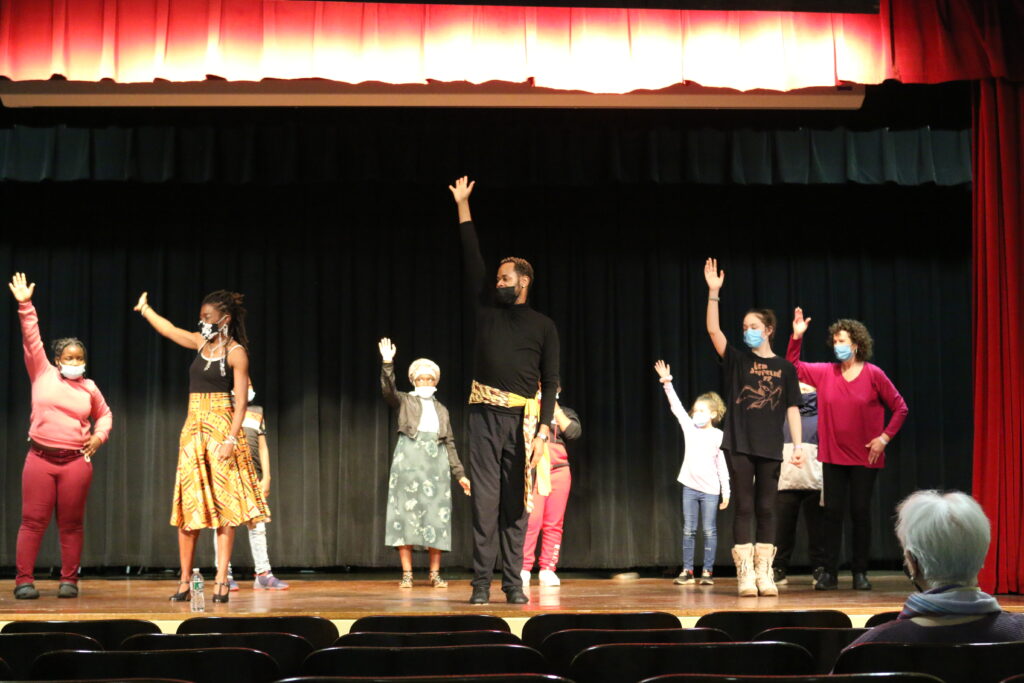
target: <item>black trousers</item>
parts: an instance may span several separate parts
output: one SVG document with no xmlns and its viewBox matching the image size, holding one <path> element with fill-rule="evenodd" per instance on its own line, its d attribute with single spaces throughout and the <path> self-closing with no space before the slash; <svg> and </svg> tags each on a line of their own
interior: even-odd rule
<svg viewBox="0 0 1024 683">
<path fill-rule="evenodd" d="M 783 569 L 788 569 L 794 548 L 799 517 L 802 510 L 808 541 L 808 552 L 812 568 L 826 566 L 826 555 L 824 545 L 824 509 L 820 506 L 821 490 L 780 490 L 777 495 L 777 508 L 776 512 L 777 530 L 776 539 L 777 551 L 773 566 Z"/>
<path fill-rule="evenodd" d="M 837 574 L 842 545 L 843 520 L 848 505 L 852 523 L 851 572 L 867 572 L 871 537 L 870 503 L 874 485 L 879 469 L 860 466 L 848 466 L 823 463 L 823 479 L 825 502 L 825 546 L 827 561 L 824 566 L 833 575 Z"/>
<path fill-rule="evenodd" d="M 759 543 L 774 544 L 776 529 L 775 515 L 778 481 L 782 461 L 739 453 L 726 452 L 726 462 L 729 473 L 732 503 L 735 507 L 733 526 L 734 543 L 740 545 L 755 542 Z M 756 516 L 756 530 L 752 535 L 752 526 Z"/>
<path fill-rule="evenodd" d="M 522 587 L 523 550 L 527 519 L 524 502 L 524 488 L 525 448 L 521 414 L 505 414 L 477 404 L 469 407 L 468 435 L 469 443 L 469 473 L 472 483 L 472 497 L 474 548 L 473 558 L 474 586 L 490 586 L 499 548 L 501 552 L 502 590 Z"/>
</svg>

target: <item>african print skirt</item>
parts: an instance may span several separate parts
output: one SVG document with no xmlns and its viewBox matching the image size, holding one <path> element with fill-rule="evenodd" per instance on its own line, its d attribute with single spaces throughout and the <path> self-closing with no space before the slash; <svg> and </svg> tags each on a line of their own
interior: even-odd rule
<svg viewBox="0 0 1024 683">
<path fill-rule="evenodd" d="M 228 393 L 193 394 L 189 398 L 189 410 L 180 438 L 180 446 L 170 524 L 186 530 L 194 530 L 227 526 L 236 527 L 244 524 L 270 521 L 270 510 L 263 496 L 244 434 L 240 431 L 233 458 L 223 461 L 216 454 L 230 431 L 233 413 L 232 401 Z"/>
</svg>

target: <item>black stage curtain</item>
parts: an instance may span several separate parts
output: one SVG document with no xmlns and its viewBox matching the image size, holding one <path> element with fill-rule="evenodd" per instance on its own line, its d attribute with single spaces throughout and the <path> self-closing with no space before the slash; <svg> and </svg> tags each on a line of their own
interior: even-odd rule
<svg viewBox="0 0 1024 683">
<path fill-rule="evenodd" d="M 478 121 L 467 130 L 461 122 L 439 121 L 436 113 L 411 120 L 407 113 L 383 112 L 373 126 L 361 121 L 303 123 L 137 126 L 14 126 L 0 129 L 0 181 L 113 181 L 278 184 L 383 180 L 415 183 L 421 177 L 438 177 L 457 157 L 492 178 L 493 185 L 511 186 L 521 182 L 586 186 L 605 183 L 806 184 L 880 183 L 957 185 L 970 182 L 970 131 L 924 127 L 901 130 L 883 128 L 859 131 L 844 128 L 775 130 L 695 128 L 654 123 L 622 127 L 617 119 L 598 118 L 582 125 L 578 118 L 536 128 L 528 115 L 499 131 L 482 131 Z"/>
<path fill-rule="evenodd" d="M 23 270 L 38 284 L 36 299 L 45 340 L 74 333 L 88 342 L 90 371 L 115 411 L 113 438 L 94 460 L 95 476 L 88 506 L 84 565 L 176 565 L 176 539 L 168 520 L 179 430 L 185 414 L 189 352 L 160 338 L 130 310 L 139 292 L 148 289 L 153 307 L 183 327 L 193 327 L 203 293 L 223 286 L 247 293 L 256 401 L 266 407 L 273 459 L 271 559 L 278 566 L 397 565 L 396 553 L 382 544 L 386 482 L 395 424 L 379 394 L 377 339 L 386 334 L 397 342 L 399 375 L 414 357 L 430 356 L 443 368 L 439 397 L 452 411 L 458 444 L 463 447 L 472 327 L 465 316 L 455 212 L 445 184 L 460 168 L 427 185 L 392 182 L 291 186 L 82 183 L 0 184 L 4 226 L 0 247 L 0 275 Z M 876 361 L 892 378 L 910 405 L 910 419 L 893 444 L 875 496 L 873 559 L 892 562 L 898 556 L 890 522 L 896 501 L 917 487 L 970 487 L 970 197 L 967 187 L 604 185 L 578 189 L 564 184 L 501 186 L 481 172 L 472 205 L 489 263 L 511 253 L 531 259 L 537 271 L 535 306 L 557 322 L 562 339 L 564 403 L 581 413 L 585 437 L 571 449 L 575 481 L 567 515 L 562 565 L 575 568 L 674 565 L 680 560 L 681 521 L 677 475 L 683 443 L 651 366 L 658 357 L 671 362 L 683 402 L 720 385 L 718 366 L 704 329 L 703 258 L 716 255 L 726 270 L 722 326 L 737 344 L 741 317 L 749 306 L 773 306 L 781 316 L 776 352 L 783 352 L 792 306 L 801 305 L 815 319 L 805 351 L 809 360 L 825 360 L 825 326 L 838 316 L 864 319 L 876 338 Z M 13 298 L 0 319 L 0 393 L 7 407 L 0 417 L 1 473 L 0 564 L 13 565 L 29 399 Z M 469 501 L 455 492 L 454 546 L 448 565 L 469 565 L 471 547 Z M 732 510 L 719 515 L 720 563 L 727 563 Z M 49 541 L 39 562 L 57 562 L 56 544 Z M 247 543 L 242 532 L 235 560 L 246 565 Z M 199 560 L 210 564 L 210 541 L 204 537 Z"/>
</svg>

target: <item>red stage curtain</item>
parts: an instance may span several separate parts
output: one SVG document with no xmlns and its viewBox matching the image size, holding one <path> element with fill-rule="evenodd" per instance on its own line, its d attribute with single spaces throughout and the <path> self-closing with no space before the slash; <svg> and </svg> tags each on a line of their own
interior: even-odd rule
<svg viewBox="0 0 1024 683">
<path fill-rule="evenodd" d="M 153 80 L 198 81 L 213 75 L 236 81 L 317 77 L 345 82 L 423 83 L 427 81 L 525 82 L 532 78 L 536 86 L 597 92 L 624 92 L 636 89 L 658 89 L 685 81 L 744 90 L 759 88 L 783 90 L 848 82 L 877 83 L 890 76 L 887 23 L 875 15 L 775 12 L 744 12 L 393 4 L 264 0 L 4 0 L 0 5 L 0 73 L 14 80 L 49 79 L 54 73 L 76 81 L 144 82 Z"/>
<path fill-rule="evenodd" d="M 980 81 L 975 106 L 973 163 L 974 181 L 974 310 L 973 319 L 974 369 L 974 445 L 973 492 L 985 509 L 992 523 L 992 547 L 980 580 L 986 591 L 1020 593 L 1024 587 L 1024 402 L 1020 389 L 1024 384 L 1024 358 L 1020 349 L 1024 333 L 1024 179 L 1024 84 L 995 80 Z"/>
</svg>

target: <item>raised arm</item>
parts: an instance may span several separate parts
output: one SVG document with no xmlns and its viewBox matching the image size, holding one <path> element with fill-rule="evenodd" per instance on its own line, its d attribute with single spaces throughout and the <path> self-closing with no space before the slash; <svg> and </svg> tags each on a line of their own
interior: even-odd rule
<svg viewBox="0 0 1024 683">
<path fill-rule="evenodd" d="M 695 425 L 679 399 L 672 384 L 672 378 L 670 366 L 662 360 L 658 360 L 653 367 L 659 376 L 659 380 L 662 384 L 665 394 L 670 406 L 671 411 L 676 418 L 684 432 L 696 429 Z"/>
<path fill-rule="evenodd" d="M 717 259 L 709 258 L 705 262 L 704 274 L 708 287 L 708 297 L 706 317 L 707 331 L 714 347 L 719 356 L 724 356 L 727 345 L 727 340 L 720 327 L 720 315 L 719 311 L 720 291 L 724 283 L 724 270 L 718 271 Z"/>
<path fill-rule="evenodd" d="M 803 316 L 802 308 L 798 307 L 794 309 L 793 332 L 787 346 L 786 358 L 796 369 L 799 380 L 817 387 L 822 380 L 823 374 L 831 369 L 831 363 L 809 363 L 801 361 L 802 339 L 808 328 L 812 318 Z"/>
<path fill-rule="evenodd" d="M 480 249 L 479 241 L 470 211 L 469 198 L 475 185 L 475 181 L 470 181 L 466 175 L 455 181 L 454 185 L 449 186 L 458 209 L 460 236 L 462 246 L 465 281 L 465 286 L 470 295 L 475 298 L 479 295 L 482 303 L 487 293 L 487 283 L 485 279 L 485 264 Z"/>
<path fill-rule="evenodd" d="M 399 408 L 400 404 L 395 378 L 393 360 L 396 354 L 397 349 L 390 339 L 385 337 L 379 341 L 378 346 L 382 359 L 382 364 L 380 381 L 383 398 L 388 405 L 393 408 Z"/>
<path fill-rule="evenodd" d="M 35 287 L 35 283 L 29 284 L 24 273 L 15 273 L 9 285 L 12 294 L 18 303 L 18 311 L 23 336 L 24 358 L 29 377 L 32 381 L 50 366 L 41 337 L 38 324 L 38 315 L 31 301 Z"/>
<path fill-rule="evenodd" d="M 175 326 L 170 321 L 156 313 L 154 309 L 148 304 L 148 292 L 143 292 L 133 310 L 138 312 L 159 334 L 184 347 L 195 350 L 199 349 L 202 344 L 202 336 L 197 332 L 190 332 Z M 247 396 L 247 387 L 243 387 L 242 395 Z"/>
</svg>

